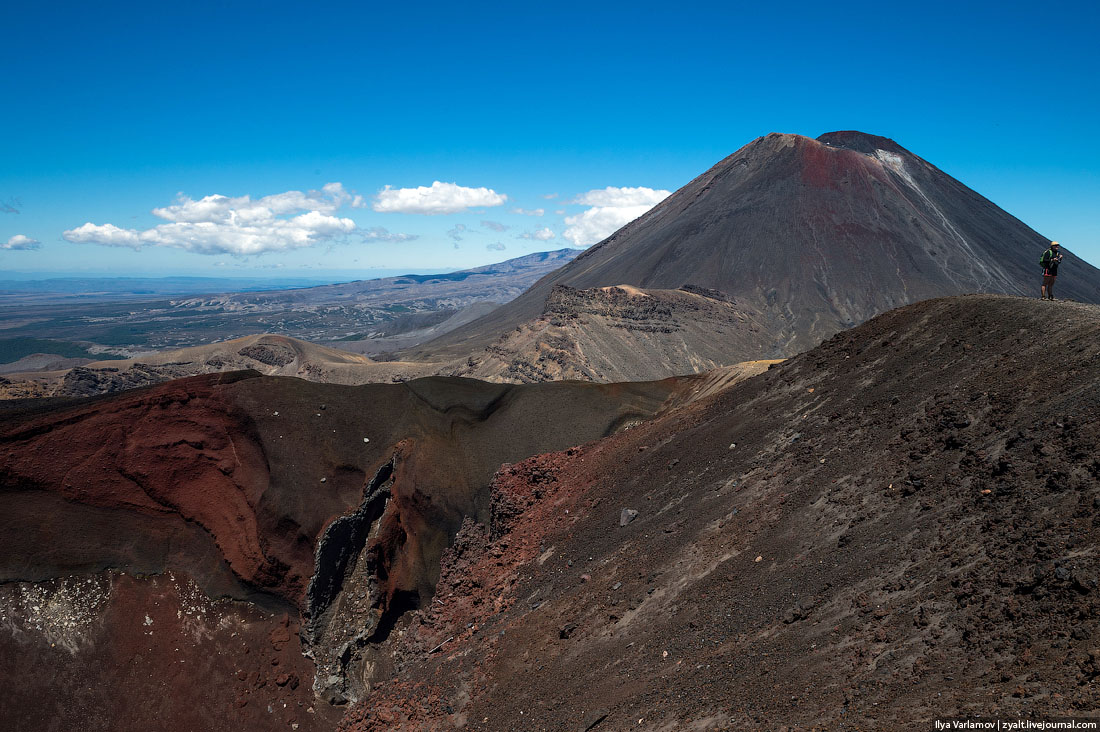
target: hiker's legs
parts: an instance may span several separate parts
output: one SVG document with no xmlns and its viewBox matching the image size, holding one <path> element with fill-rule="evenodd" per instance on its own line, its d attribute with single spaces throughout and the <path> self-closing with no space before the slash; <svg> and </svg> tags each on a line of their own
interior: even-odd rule
<svg viewBox="0 0 1100 732">
<path fill-rule="evenodd" d="M 1042 299 L 1053 299 L 1053 288 L 1055 277 L 1044 273 L 1041 290 Z"/>
<path fill-rule="evenodd" d="M 1041 299 L 1045 300 L 1047 296 L 1047 292 L 1046 277 L 1044 277 L 1043 282 L 1041 286 Z"/>
</svg>

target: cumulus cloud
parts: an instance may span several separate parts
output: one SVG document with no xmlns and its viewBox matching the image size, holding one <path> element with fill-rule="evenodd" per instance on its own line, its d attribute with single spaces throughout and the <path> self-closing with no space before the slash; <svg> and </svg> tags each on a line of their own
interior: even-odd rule
<svg viewBox="0 0 1100 732">
<path fill-rule="evenodd" d="M 16 234 L 8 239 L 7 244 L 0 244 L 0 249 L 15 250 L 35 250 L 41 247 L 40 242 L 34 239 L 21 234 Z"/>
<path fill-rule="evenodd" d="M 609 186 L 603 189 L 597 189 L 589 191 L 576 197 L 573 203 L 599 207 L 629 207 L 643 205 L 648 205 L 652 207 L 671 194 L 668 190 L 657 190 L 646 187 L 615 187 Z"/>
<path fill-rule="evenodd" d="M 338 181 L 324 185 L 322 189 L 307 192 L 293 191 L 266 196 L 254 201 L 248 196 L 230 198 L 220 195 L 211 195 L 196 201 L 180 193 L 176 205 L 153 209 L 152 214 L 168 221 L 182 223 L 233 223 L 244 224 L 267 220 L 274 216 L 287 215 L 304 211 L 331 214 L 346 205 L 361 208 L 365 206 L 362 197 L 348 193 Z"/>
<path fill-rule="evenodd" d="M 382 227 L 374 227 L 358 232 L 363 239 L 369 241 L 401 242 L 414 240 L 420 237 L 419 235 L 403 233 L 392 233 Z"/>
<path fill-rule="evenodd" d="M 202 254 L 251 255 L 292 250 L 331 242 L 356 232 L 356 224 L 351 219 L 333 216 L 343 206 L 361 207 L 365 205 L 362 198 L 346 191 L 340 183 L 329 183 L 319 190 L 305 192 L 290 191 L 253 200 L 249 196 L 233 197 L 213 195 L 196 200 L 181 194 L 174 205 L 152 209 L 154 215 L 168 222 L 145 230 L 122 228 L 110 223 L 99 225 L 89 222 L 63 233 L 64 238 L 71 242 L 140 249 L 145 246 L 169 247 Z M 411 235 L 393 235 L 383 229 L 371 229 L 361 235 L 368 240 L 402 241 Z"/>
<path fill-rule="evenodd" d="M 507 201 L 507 196 L 485 187 L 475 188 L 460 186 L 454 183 L 445 183 L 435 180 L 430 187 L 404 188 L 395 189 L 387 184 L 377 195 L 373 207 L 376 212 L 430 215 L 449 214 L 464 212 L 473 207 L 490 207 L 502 205 Z"/>
<path fill-rule="evenodd" d="M 503 243 L 497 242 L 486 245 L 486 249 L 492 251 L 502 251 L 506 249 L 506 247 Z"/>
<path fill-rule="evenodd" d="M 487 220 L 483 220 L 480 222 L 482 227 L 498 232 L 502 232 L 512 228 L 509 226 L 498 222 Z"/>
<path fill-rule="evenodd" d="M 79 243 L 93 243 L 106 246 L 129 247 L 136 249 L 140 249 L 142 245 L 141 232 L 133 229 L 123 229 L 112 224 L 98 225 L 88 222 L 79 227 L 63 232 L 63 237 L 70 242 Z"/>
<path fill-rule="evenodd" d="M 514 208 L 511 213 L 523 215 L 540 217 L 545 214 L 545 210 L 541 208 L 533 209 L 530 210 L 521 208 Z"/>
<path fill-rule="evenodd" d="M 352 232 L 357 228 L 351 219 L 334 217 L 315 212 L 309 212 L 290 219 L 274 219 L 250 225 L 222 224 L 211 222 L 191 222 L 164 224 L 147 230 L 122 229 L 111 224 L 99 225 L 88 223 L 62 234 L 68 241 L 140 249 L 145 245 L 176 248 L 202 254 L 216 254 L 251 255 L 277 251 L 285 251 L 312 246 Z"/>
<path fill-rule="evenodd" d="M 548 241 L 555 238 L 556 234 L 550 229 L 545 227 L 533 232 L 526 232 L 520 235 L 520 238 L 541 241 Z"/>
<path fill-rule="evenodd" d="M 564 218 L 568 228 L 561 235 L 576 246 L 587 246 L 602 240 L 626 224 L 644 214 L 669 195 L 670 191 L 639 187 L 608 187 L 590 191 L 577 197 L 573 203 L 591 206 L 580 214 Z"/>
</svg>

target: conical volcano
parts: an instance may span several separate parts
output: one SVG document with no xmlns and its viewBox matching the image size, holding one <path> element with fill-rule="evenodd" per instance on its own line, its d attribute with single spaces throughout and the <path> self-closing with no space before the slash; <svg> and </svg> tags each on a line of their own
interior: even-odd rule
<svg viewBox="0 0 1100 732">
<path fill-rule="evenodd" d="M 889 139 L 854 131 L 827 133 L 816 139 L 790 134 L 771 134 L 754 140 L 561 269 L 543 278 L 521 297 L 474 323 L 426 346 L 421 355 L 471 353 L 521 323 L 540 316 L 555 285 L 584 289 L 619 285 L 666 290 L 690 286 L 718 291 L 744 308 L 757 311 L 769 344 L 760 352 L 731 354 L 730 360 L 787 356 L 813 346 L 828 336 L 892 308 L 932 297 L 969 293 L 1038 294 L 1040 274 L 1038 260 L 1049 240 L 965 185 Z M 1066 251 L 1057 291 L 1061 297 L 1100 303 L 1100 271 Z"/>
</svg>

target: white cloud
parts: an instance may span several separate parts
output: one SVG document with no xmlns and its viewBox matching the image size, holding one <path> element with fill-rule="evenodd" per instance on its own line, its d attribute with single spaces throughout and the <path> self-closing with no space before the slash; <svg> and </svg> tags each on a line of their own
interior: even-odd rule
<svg viewBox="0 0 1100 732">
<path fill-rule="evenodd" d="M 578 196 L 573 203 L 599 207 L 627 207 L 643 205 L 648 205 L 652 207 L 671 194 L 669 190 L 657 190 L 645 187 L 616 187 L 608 186 L 607 188 L 592 190 Z"/>
<path fill-rule="evenodd" d="M 533 232 L 526 232 L 521 235 L 520 238 L 541 241 L 548 241 L 555 238 L 556 234 L 550 229 L 545 227 Z"/>
<path fill-rule="evenodd" d="M 420 237 L 419 235 L 403 233 L 392 233 L 382 227 L 373 227 L 359 232 L 364 240 L 371 241 L 401 242 L 414 240 Z"/>
<path fill-rule="evenodd" d="M 325 184 L 322 189 L 307 192 L 293 191 L 266 196 L 254 201 L 248 196 L 230 198 L 220 195 L 211 195 L 196 201 L 182 194 L 175 205 L 153 209 L 152 214 L 168 221 L 182 223 L 198 223 L 203 222 L 233 224 L 247 224 L 268 220 L 274 216 L 287 215 L 305 211 L 331 214 L 346 205 L 356 208 L 366 207 L 362 197 L 345 191 L 341 182 Z"/>
<path fill-rule="evenodd" d="M 523 215 L 540 217 L 545 214 L 545 210 L 541 208 L 533 209 L 530 210 L 521 208 L 514 208 L 511 213 Z"/>
<path fill-rule="evenodd" d="M 576 246 L 587 246 L 601 241 L 626 224 L 644 214 L 669 195 L 670 191 L 639 187 L 629 188 L 609 187 L 590 191 L 577 197 L 573 202 L 592 207 L 577 215 L 566 217 L 564 221 L 568 226 L 561 235 Z"/>
<path fill-rule="evenodd" d="M 486 249 L 492 251 L 502 251 L 506 249 L 506 247 L 503 243 L 497 242 L 486 245 Z"/>
<path fill-rule="evenodd" d="M 542 195 L 542 198 L 546 200 L 552 200 L 558 197 L 559 194 L 555 192 L 556 193 L 551 193 Z"/>
<path fill-rule="evenodd" d="M 343 206 L 360 207 L 365 205 L 361 197 L 347 192 L 340 183 L 329 183 L 318 191 L 290 191 L 253 200 L 248 196 L 232 197 L 213 195 L 196 200 L 181 194 L 174 205 L 153 209 L 154 215 L 169 222 L 146 230 L 121 228 L 112 224 L 97 225 L 89 222 L 63 233 L 64 238 L 71 242 L 140 249 L 145 246 L 169 247 L 202 254 L 250 255 L 293 250 L 332 241 L 357 231 L 355 221 L 331 215 Z M 411 235 L 393 235 L 383 229 L 372 229 L 362 234 L 368 240 L 402 241 Z"/>
<path fill-rule="evenodd" d="M 334 217 L 316 212 L 309 212 L 290 219 L 274 219 L 247 226 L 209 222 L 193 222 L 164 224 L 145 231 L 122 229 L 110 224 L 100 226 L 89 223 L 75 229 L 64 232 L 63 236 L 69 241 L 140 249 L 144 246 L 170 247 L 203 254 L 217 254 L 250 255 L 304 248 L 353 232 L 356 227 L 351 219 Z"/>
<path fill-rule="evenodd" d="M 136 249 L 140 249 L 142 245 L 141 236 L 137 230 L 120 228 L 112 224 L 97 225 L 88 222 L 74 229 L 63 232 L 63 237 L 70 242 L 79 243 L 94 243 L 106 246 L 129 247 Z"/>
<path fill-rule="evenodd" d="M 498 232 L 502 232 L 512 228 L 509 226 L 498 222 L 487 220 L 483 220 L 480 222 L 482 227 Z"/>
<path fill-rule="evenodd" d="M 578 215 L 564 218 L 567 227 L 561 235 L 576 246 L 587 246 L 603 240 L 623 226 L 647 212 L 652 206 L 645 205 L 628 207 L 601 207 L 591 208 Z"/>
<path fill-rule="evenodd" d="M 8 239 L 7 244 L 0 244 L 0 249 L 13 250 L 35 250 L 41 247 L 40 242 L 34 239 L 21 234 L 16 234 Z"/>
<path fill-rule="evenodd" d="M 373 208 L 376 212 L 434 215 L 464 212 L 473 207 L 490 207 L 502 205 L 507 201 L 507 196 L 485 187 L 472 188 L 436 181 L 429 187 L 405 188 L 394 189 L 387 184 L 377 195 Z"/>
</svg>

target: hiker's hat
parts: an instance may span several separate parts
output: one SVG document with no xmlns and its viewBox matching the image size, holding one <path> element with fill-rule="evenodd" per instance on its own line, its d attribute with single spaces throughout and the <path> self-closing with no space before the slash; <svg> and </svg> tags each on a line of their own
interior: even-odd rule
<svg viewBox="0 0 1100 732">
<path fill-rule="evenodd" d="M 1052 241 L 1050 245 L 1052 247 L 1059 247 L 1060 245 L 1058 241 Z"/>
</svg>

